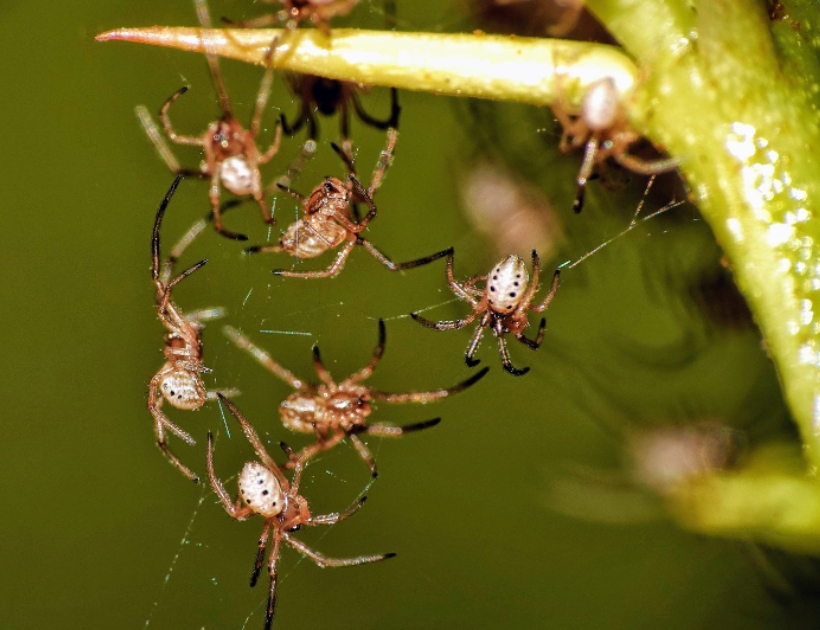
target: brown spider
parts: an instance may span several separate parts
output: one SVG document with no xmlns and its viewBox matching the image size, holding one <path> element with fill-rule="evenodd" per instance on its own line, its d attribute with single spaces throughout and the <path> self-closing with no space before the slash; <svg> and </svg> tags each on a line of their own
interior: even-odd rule
<svg viewBox="0 0 820 630">
<path fill-rule="evenodd" d="M 330 449 L 347 437 L 369 467 L 374 478 L 378 475 L 376 465 L 367 447 L 358 437 L 359 433 L 388 437 L 398 437 L 406 433 L 432 427 L 440 422 L 440 418 L 403 426 L 383 424 L 368 424 L 367 419 L 371 412 L 371 401 L 391 403 L 425 403 L 448 397 L 473 385 L 487 373 L 487 367 L 468 379 L 450 388 L 427 392 L 387 393 L 360 384 L 372 374 L 384 351 L 386 331 L 383 321 L 379 319 L 379 342 L 367 365 L 339 383 L 335 382 L 322 363 L 318 347 L 313 347 L 313 360 L 316 371 L 322 382 L 319 386 L 305 382 L 280 365 L 267 353 L 255 345 L 240 332 L 228 325 L 223 328 L 226 335 L 238 346 L 247 352 L 276 376 L 297 390 L 280 403 L 280 415 L 285 426 L 292 431 L 315 434 L 317 441 L 300 452 L 299 459 L 305 462 L 320 451 Z"/>
<path fill-rule="evenodd" d="M 223 18 L 224 22 L 234 27 L 249 28 L 259 28 L 280 24 L 284 24 L 288 30 L 294 30 L 299 23 L 309 19 L 321 30 L 326 34 L 330 33 L 328 23 L 331 18 L 348 14 L 360 0 L 262 0 L 268 4 L 283 4 L 283 9 L 275 13 L 244 21 L 236 22 Z"/>
<path fill-rule="evenodd" d="M 328 525 L 337 523 L 349 517 L 361 508 L 367 497 L 363 497 L 345 512 L 311 516 L 307 500 L 298 492 L 303 470 L 303 461 L 284 443 L 279 444 L 287 454 L 294 470 L 292 481 L 288 480 L 267 452 L 253 428 L 229 399 L 219 394 L 220 399 L 240 423 L 245 434 L 261 463 L 253 461 L 245 463 L 238 479 L 239 495 L 234 502 L 215 472 L 213 461 L 214 447 L 212 434 L 208 432 L 208 446 L 207 461 L 210 483 L 229 515 L 240 522 L 254 515 L 260 515 L 266 520 L 258 545 L 258 549 L 250 582 L 251 588 L 256 585 L 262 566 L 269 539 L 272 539 L 268 563 L 270 585 L 264 629 L 268 630 L 271 626 L 276 608 L 277 563 L 283 541 L 321 567 L 337 567 L 352 566 L 381 561 L 396 556 L 391 553 L 340 559 L 327 557 L 311 549 L 290 535 L 302 526 Z"/>
<path fill-rule="evenodd" d="M 315 140 L 318 136 L 318 126 L 315 111 L 327 118 L 339 112 L 341 141 L 346 151 L 350 152 L 350 112 L 351 106 L 360 120 L 371 127 L 381 130 L 397 127 L 400 111 L 397 89 L 391 87 L 391 109 L 389 118 L 381 120 L 373 117 L 365 111 L 359 99 L 359 93 L 370 88 L 357 83 L 326 78 L 313 75 L 289 72 L 285 74 L 286 81 L 292 92 L 299 97 L 301 104 L 298 116 L 294 122 L 288 123 L 283 114 L 282 123 L 285 134 L 292 137 L 306 124 L 308 128 L 308 139 Z"/>
<path fill-rule="evenodd" d="M 273 68 L 269 66 L 266 70 L 260 85 L 249 129 L 245 129 L 233 114 L 231 102 L 223 81 L 217 55 L 209 50 L 206 56 L 222 113 L 221 117 L 209 125 L 207 130 L 200 136 L 181 135 L 175 131 L 168 115 L 169 107 L 190 88 L 186 85 L 173 94 L 163 105 L 159 115 L 167 137 L 177 144 L 202 147 L 205 155 L 199 169 L 186 170 L 182 168 L 145 107 L 137 106 L 136 112 L 147 134 L 172 172 L 199 176 L 210 180 L 209 194 L 215 228 L 224 236 L 238 240 L 247 240 L 247 236 L 229 231 L 223 226 L 220 205 L 220 193 L 223 186 L 238 196 L 251 196 L 259 206 L 265 222 L 271 224 L 276 222 L 267 204 L 259 167 L 272 159 L 278 151 L 282 132 L 281 124 L 277 124 L 275 138 L 271 146 L 261 154 L 256 143 L 256 138 L 261 129 L 261 117 L 267 103 L 273 81 Z M 211 21 L 205 0 L 195 0 L 200 23 L 203 28 L 210 28 Z"/>
<path fill-rule="evenodd" d="M 534 350 L 541 346 L 547 320 L 541 319 L 535 341 L 525 337 L 524 332 L 528 324 L 528 311 L 543 312 L 553 299 L 559 285 L 560 269 L 555 271 L 550 290 L 541 303 L 534 306 L 530 305 L 538 289 L 540 262 L 537 252 L 532 250 L 533 278 L 528 288 L 529 276 L 523 259 L 516 255 L 507 256 L 494 266 L 489 275 L 476 275 L 461 283 L 456 282 L 453 275 L 454 253 L 449 253 L 447 260 L 447 275 L 450 286 L 456 296 L 470 303 L 474 311 L 460 320 L 434 322 L 426 319 L 415 313 L 410 314 L 412 318 L 427 327 L 439 330 L 461 329 L 480 317 L 479 323 L 465 354 L 467 366 L 476 366 L 480 361 L 472 358 L 488 325 L 497 338 L 499 351 L 504 369 L 512 375 L 519 376 L 527 373 L 530 368 L 518 369 L 512 366 L 504 334 L 511 333 L 526 346 Z M 485 281 L 484 289 L 476 288 L 476 284 Z"/>
<path fill-rule="evenodd" d="M 579 213 L 583 207 L 586 183 L 591 177 L 596 165 L 601 166 L 610 156 L 630 170 L 643 175 L 652 175 L 675 169 L 679 163 L 674 159 L 669 158 L 647 161 L 628 153 L 628 148 L 642 137 L 629 126 L 620 101 L 620 94 L 613 78 L 607 77 L 594 82 L 588 89 L 583 98 L 580 114 L 574 117 L 568 116 L 561 105 L 552 105 L 553 112 L 563 127 L 563 132 L 559 148 L 563 154 L 586 144 L 583 161 L 576 180 L 577 192 L 573 205 L 574 212 Z"/>
<path fill-rule="evenodd" d="M 185 475 L 194 482 L 198 482 L 198 477 L 173 454 L 166 443 L 166 429 L 191 445 L 195 443 L 193 437 L 170 421 L 161 409 L 165 401 L 176 408 L 186 410 L 200 409 L 207 400 L 214 399 L 217 394 L 206 390 L 200 374 L 212 372 L 201 364 L 202 354 L 201 331 L 204 322 L 222 316 L 224 311 L 216 307 L 185 315 L 171 299 L 171 291 L 174 286 L 206 264 L 207 259 L 198 262 L 174 278 L 170 278 L 173 265 L 184 249 L 205 226 L 204 220 L 194 225 L 173 250 L 167 262 L 160 269 L 160 228 L 166 209 L 182 177 L 181 173 L 176 178 L 159 207 L 155 220 L 152 237 L 152 277 L 156 290 L 158 316 L 166 329 L 164 354 L 167 361 L 151 380 L 149 387 L 148 408 L 154 418 L 157 444 L 166 457 Z"/>
<path fill-rule="evenodd" d="M 444 250 L 426 257 L 402 263 L 395 263 L 360 234 L 377 214 L 377 209 L 372 199 L 391 160 L 397 134 L 396 129 L 389 129 L 387 146 L 382 153 L 373 174 L 367 191 L 356 178 L 352 157 L 336 145 L 332 145 L 347 166 L 349 172 L 348 185 L 334 177 L 327 176 L 324 182 L 315 188 L 307 198 L 287 188 L 289 193 L 301 200 L 305 216 L 288 226 L 276 245 L 257 246 L 246 249 L 247 253 L 286 252 L 301 259 L 317 257 L 328 251 L 344 245 L 328 268 L 320 271 L 297 272 L 280 269 L 273 270 L 273 275 L 302 278 L 317 278 L 334 277 L 340 273 L 348 257 L 355 246 L 360 245 L 391 271 L 401 271 L 427 264 L 447 255 L 452 249 Z M 352 208 L 359 199 L 368 205 L 370 212 L 360 221 L 353 221 Z"/>
</svg>

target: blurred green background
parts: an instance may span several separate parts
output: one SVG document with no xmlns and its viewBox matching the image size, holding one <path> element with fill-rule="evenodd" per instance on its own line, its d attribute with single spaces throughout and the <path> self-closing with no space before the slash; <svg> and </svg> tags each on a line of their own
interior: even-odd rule
<svg viewBox="0 0 820 630">
<path fill-rule="evenodd" d="M 514 364 L 533 367 L 522 379 L 504 373 L 489 335 L 477 355 L 492 372 L 475 388 L 438 405 L 379 408 L 371 419 L 402 424 L 442 415 L 439 427 L 398 440 L 369 440 L 382 474 L 372 487 L 365 467 L 347 444 L 315 459 L 302 488 L 315 514 L 341 510 L 366 491 L 368 505 L 350 521 L 297 535 L 329 556 L 396 551 L 398 558 L 374 566 L 321 570 L 288 549 L 282 553 L 277 628 L 684 628 L 815 627 L 816 565 L 741 542 L 710 540 L 683 532 L 666 519 L 661 501 L 638 487 L 626 468 L 624 450 L 637 430 L 713 419 L 736 429 L 740 444 L 794 439 L 772 367 L 719 262 L 720 252 L 694 208 L 683 206 L 643 225 L 567 273 L 551 307 L 545 344 L 537 353 L 511 344 Z M 0 6 L 0 44 L 5 65 L 2 107 L 7 151 L 4 163 L 6 304 L 4 375 L 7 426 L 0 444 L 4 509 L 0 515 L 0 628 L 258 628 L 263 622 L 267 581 L 247 588 L 261 521 L 237 523 L 227 516 L 208 486 L 188 483 L 156 450 L 146 401 L 148 381 L 164 361 L 150 278 L 150 234 L 156 208 L 173 179 L 138 125 L 133 106 L 144 102 L 153 112 L 183 83 L 193 88 L 171 111 L 178 129 L 197 134 L 218 114 L 204 59 L 190 54 L 117 43 L 94 43 L 94 34 L 120 26 L 196 24 L 190 1 L 52 3 L 30 0 Z M 215 369 L 208 386 L 242 388 L 236 403 L 266 440 L 306 444 L 281 426 L 275 408 L 289 390 L 229 343 L 219 328 L 232 323 L 301 377 L 313 377 L 309 348 L 319 342 L 330 371 L 341 379 L 365 363 L 375 343 L 378 317 L 387 319 L 387 351 L 370 383 L 388 392 L 433 389 L 466 379 L 463 353 L 471 332 L 436 333 L 411 322 L 406 313 L 427 308 L 430 318 L 452 319 L 468 312 L 446 287 L 443 263 L 392 275 L 361 250 L 354 252 L 339 279 L 310 281 L 273 278 L 269 269 L 293 264 L 284 255 L 242 257 L 240 245 L 207 232 L 190 248 L 183 265 L 207 256 L 212 262 L 174 291 L 183 310 L 222 305 L 229 315 L 205 331 L 205 364 Z M 625 172 L 613 172 L 614 191 L 593 181 L 583 215 L 570 213 L 579 156 L 557 156 L 558 132 L 549 111 L 402 93 L 403 114 L 395 162 L 376 200 L 381 210 L 367 237 L 396 260 L 412 259 L 454 244 L 459 277 L 485 272 L 498 258 L 494 242 L 476 233 L 462 211 L 462 192 L 477 164 L 501 165 L 536 183 L 551 230 L 543 243 L 520 242 L 522 252 L 538 245 L 547 268 L 582 255 L 627 226 L 646 182 Z M 192 448 L 171 438 L 172 448 L 193 470 L 205 474 L 205 432 L 217 431 L 216 466 L 224 480 L 236 473 L 251 453 L 235 422 L 211 403 L 198 412 L 168 411 L 199 442 Z M 399 29 L 456 31 L 474 28 L 462 3 L 398 1 Z M 185 180 L 169 210 L 162 236 L 167 247 L 208 209 L 205 183 Z M 281 196 L 275 209 L 280 223 L 269 236 L 253 203 L 229 213 L 226 223 L 261 243 L 298 215 L 295 201 Z M 240 120 L 248 121 L 261 71 L 223 62 L 225 79 Z M 325 175 L 344 173 L 328 144 L 339 127 L 323 120 L 319 153 L 293 187 L 306 192 Z M 368 173 L 384 141 L 381 133 L 355 125 L 360 173 Z M 230 0 L 211 4 L 214 16 L 254 17 L 269 7 Z M 381 4 L 364 2 L 344 23 L 379 29 L 384 19 Z M 277 83 L 264 137 L 268 139 L 279 109 L 293 116 L 298 103 Z M 264 174 L 273 180 L 299 150 L 292 140 Z M 375 90 L 364 98 L 369 111 L 387 112 L 388 92 Z M 667 201 L 671 184 L 667 179 L 648 200 L 649 211 Z M 198 164 L 197 153 L 177 151 L 184 164 Z"/>
</svg>

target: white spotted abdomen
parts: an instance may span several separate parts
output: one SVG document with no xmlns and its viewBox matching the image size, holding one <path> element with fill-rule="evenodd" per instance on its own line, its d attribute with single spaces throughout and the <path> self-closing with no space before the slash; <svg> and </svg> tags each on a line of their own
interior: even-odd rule
<svg viewBox="0 0 820 630">
<path fill-rule="evenodd" d="M 247 462 L 241 471 L 238 484 L 240 494 L 245 503 L 256 513 L 266 517 L 272 517 L 281 513 L 284 508 L 284 497 L 280 483 L 274 474 L 262 465 L 256 462 Z"/>
<path fill-rule="evenodd" d="M 526 291 L 529 276 L 523 259 L 515 255 L 511 255 L 506 257 L 492 269 L 487 279 L 485 293 L 492 310 L 499 313 L 508 313 L 516 309 L 521 302 Z"/>
</svg>

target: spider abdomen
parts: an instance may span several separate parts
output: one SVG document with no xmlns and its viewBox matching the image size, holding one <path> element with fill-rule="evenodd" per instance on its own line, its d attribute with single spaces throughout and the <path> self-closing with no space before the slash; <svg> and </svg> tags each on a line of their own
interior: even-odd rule
<svg viewBox="0 0 820 630">
<path fill-rule="evenodd" d="M 492 311 L 502 314 L 509 313 L 516 309 L 525 297 L 529 276 L 523 259 L 516 255 L 511 255 L 506 257 L 495 266 L 487 277 L 485 295 Z"/>
<path fill-rule="evenodd" d="M 284 495 L 280 483 L 272 472 L 257 462 L 247 462 L 241 471 L 238 484 L 241 497 L 250 508 L 256 513 L 269 518 L 280 514 L 284 507 Z"/>
<path fill-rule="evenodd" d="M 258 169 L 252 169 L 244 155 L 235 155 L 222 161 L 219 167 L 219 175 L 223 185 L 231 192 L 237 195 L 251 195 L 259 185 L 260 175 Z"/>
<path fill-rule="evenodd" d="M 290 225 L 280 239 L 279 245 L 281 249 L 299 258 L 314 258 L 338 246 L 347 239 L 347 230 L 341 225 L 323 213 L 317 213 L 308 215 Z"/>
<path fill-rule="evenodd" d="M 304 392 L 295 392 L 281 402 L 279 410 L 283 424 L 289 429 L 296 432 L 312 433 L 316 424 L 321 421 L 323 408 L 321 399 L 317 399 L 312 393 Z"/>
<path fill-rule="evenodd" d="M 189 371 L 181 367 L 176 367 L 161 379 L 159 386 L 163 396 L 172 406 L 184 410 L 194 410 L 199 408 L 206 402 L 207 392 L 201 379 L 197 373 Z"/>
</svg>

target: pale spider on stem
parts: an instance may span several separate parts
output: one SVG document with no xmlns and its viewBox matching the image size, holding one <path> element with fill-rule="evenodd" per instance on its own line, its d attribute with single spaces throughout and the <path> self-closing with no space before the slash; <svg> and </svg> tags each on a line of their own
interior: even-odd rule
<svg viewBox="0 0 820 630">
<path fill-rule="evenodd" d="M 307 500 L 298 492 L 303 470 L 303 460 L 284 443 L 279 443 L 287 455 L 294 472 L 290 482 L 267 452 L 255 431 L 231 401 L 220 394 L 220 399 L 240 423 L 259 460 L 245 463 L 238 479 L 239 495 L 234 502 L 215 472 L 213 460 L 214 452 L 213 435 L 208 433 L 207 466 L 211 485 L 229 515 L 240 522 L 257 514 L 266 520 L 258 545 L 258 549 L 250 582 L 251 588 L 256 585 L 269 541 L 271 549 L 268 558 L 268 569 L 270 584 L 264 629 L 269 630 L 275 615 L 277 578 L 277 563 L 283 541 L 321 567 L 344 567 L 376 562 L 394 557 L 396 553 L 389 553 L 340 559 L 327 557 L 311 549 L 290 535 L 302 526 L 331 525 L 346 519 L 361 508 L 367 497 L 363 497 L 345 512 L 311 516 Z"/>
<path fill-rule="evenodd" d="M 540 262 L 537 252 L 532 250 L 533 278 L 528 287 L 529 277 L 524 260 L 515 255 L 506 256 L 486 275 L 476 275 L 461 283 L 456 281 L 453 274 L 454 254 L 450 253 L 447 259 L 447 276 L 449 284 L 456 296 L 470 303 L 473 310 L 467 317 L 458 320 L 434 322 L 426 319 L 415 313 L 410 314 L 412 318 L 427 327 L 439 330 L 461 329 L 480 317 L 479 323 L 465 354 L 467 366 L 476 366 L 480 361 L 473 358 L 486 328 L 490 327 L 498 342 L 498 348 L 504 369 L 512 375 L 519 376 L 527 373 L 529 368 L 517 369 L 512 365 L 504 334 L 512 333 L 521 343 L 534 350 L 541 346 L 546 324 L 545 318 L 541 319 L 535 341 L 523 336 L 528 323 L 528 311 L 543 313 L 553 299 L 559 285 L 560 269 L 555 271 L 550 289 L 541 304 L 531 305 L 539 285 Z M 483 289 L 475 286 L 478 282 L 486 282 Z"/>
<path fill-rule="evenodd" d="M 318 346 L 313 348 L 313 364 L 322 383 L 317 385 L 305 382 L 280 365 L 267 353 L 234 328 L 226 326 L 222 329 L 230 339 L 276 376 L 297 390 L 281 402 L 279 410 L 283 423 L 291 431 L 314 434 L 317 442 L 301 450 L 299 457 L 305 462 L 320 451 L 330 449 L 347 437 L 370 469 L 372 476 L 376 477 L 378 473 L 372 454 L 358 436 L 362 433 L 384 437 L 398 437 L 406 433 L 432 427 L 440 422 L 440 418 L 402 426 L 383 424 L 368 424 L 367 419 L 372 411 L 371 402 L 400 403 L 426 403 L 448 397 L 471 386 L 484 376 L 490 368 L 485 368 L 468 379 L 450 388 L 426 392 L 386 393 L 362 384 L 372 374 L 383 354 L 386 337 L 384 322 L 379 319 L 379 341 L 368 364 L 338 384 L 330 375 L 322 363 Z"/>
<path fill-rule="evenodd" d="M 642 137 L 630 127 L 620 100 L 620 94 L 613 78 L 607 77 L 594 82 L 587 90 L 583 98 L 580 113 L 576 116 L 569 116 L 560 101 L 551 108 L 564 129 L 558 149 L 564 154 L 585 145 L 585 151 L 581 167 L 576 179 L 577 191 L 573 206 L 574 213 L 582 212 L 586 183 L 592 177 L 595 166 L 602 167 L 609 156 L 626 168 L 643 175 L 651 175 L 673 170 L 677 167 L 678 161 L 672 158 L 645 160 L 628 153 L 630 146 Z"/>
<path fill-rule="evenodd" d="M 198 169 L 183 169 L 168 145 L 145 107 L 140 105 L 135 110 L 147 134 L 170 169 L 174 172 L 210 179 L 209 195 L 215 228 L 224 236 L 237 240 L 247 240 L 247 236 L 229 231 L 223 226 L 220 204 L 220 193 L 223 186 L 236 195 L 252 197 L 258 204 L 265 222 L 271 224 L 276 222 L 265 199 L 260 166 L 270 161 L 278 152 L 281 138 L 282 126 L 277 124 L 274 141 L 263 154 L 258 149 L 256 139 L 261 130 L 261 118 L 270 94 L 273 78 L 273 67 L 268 65 L 260 85 L 249 129 L 245 129 L 233 114 L 231 102 L 223 81 L 217 54 L 207 49 L 206 57 L 222 113 L 221 117 L 209 125 L 207 130 L 200 136 L 181 135 L 176 132 L 167 113 L 172 104 L 190 88 L 186 85 L 172 95 L 161 108 L 159 115 L 167 137 L 177 144 L 202 147 L 205 158 Z M 205 0 L 194 0 L 200 23 L 203 28 L 210 28 L 211 20 Z M 276 44 L 275 40 L 268 52 L 268 63 Z"/>
<path fill-rule="evenodd" d="M 427 264 L 447 255 L 453 248 L 444 250 L 423 258 L 403 263 L 395 263 L 360 234 L 378 213 L 372 198 L 381 183 L 384 173 L 391 162 L 397 135 L 396 129 L 389 129 L 386 147 L 382 152 L 372 176 L 369 188 L 365 189 L 355 176 L 355 166 L 351 155 L 333 144 L 334 149 L 346 164 L 349 174 L 347 185 L 337 178 L 328 176 L 323 183 L 316 187 L 307 198 L 285 187 L 284 189 L 302 202 L 304 217 L 289 225 L 276 245 L 257 246 L 246 249 L 247 253 L 286 252 L 300 259 L 317 257 L 326 252 L 344 245 L 330 266 L 323 270 L 302 272 L 279 269 L 273 271 L 274 275 L 301 278 L 318 278 L 335 277 L 341 272 L 349 255 L 357 245 L 362 246 L 391 271 L 401 271 Z M 355 221 L 353 215 L 354 206 L 357 201 L 363 201 L 369 208 L 368 214 L 360 221 Z"/>
<path fill-rule="evenodd" d="M 207 392 L 200 374 L 212 372 L 202 364 L 201 332 L 204 322 L 220 317 L 225 313 L 221 308 L 206 309 L 185 315 L 171 299 L 172 288 L 206 264 L 207 259 L 198 262 L 172 279 L 173 265 L 185 249 L 207 224 L 204 220 L 198 221 L 182 238 L 161 268 L 160 259 L 160 228 L 167 207 L 183 175 L 178 175 L 169 189 L 158 210 L 152 232 L 152 277 L 156 290 L 158 317 L 166 329 L 164 354 L 167 361 L 151 380 L 149 387 L 148 408 L 154 419 L 157 444 L 166 457 L 186 476 L 194 482 L 198 482 L 198 476 L 188 469 L 169 448 L 166 442 L 166 429 L 189 444 L 195 444 L 193 437 L 169 420 L 161 408 L 166 401 L 175 408 L 194 411 L 216 396 L 216 392 Z"/>
</svg>

